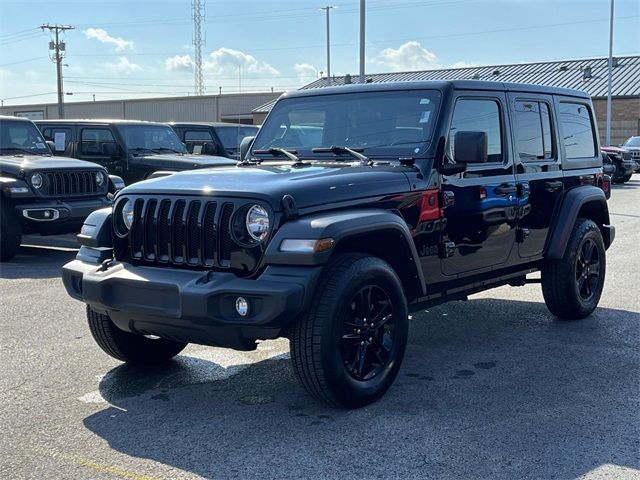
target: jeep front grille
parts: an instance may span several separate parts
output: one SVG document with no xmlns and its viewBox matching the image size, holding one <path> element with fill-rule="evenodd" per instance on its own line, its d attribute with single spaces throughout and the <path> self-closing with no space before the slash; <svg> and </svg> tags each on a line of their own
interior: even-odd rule
<svg viewBox="0 0 640 480">
<path fill-rule="evenodd" d="M 103 188 L 97 185 L 95 171 L 53 171 L 49 172 L 42 172 L 45 181 L 40 191 L 43 196 L 53 197 L 80 196 L 97 194 L 102 192 Z"/>
<path fill-rule="evenodd" d="M 626 152 L 622 152 L 622 159 L 625 160 L 630 160 L 632 159 L 632 155 L 630 151 L 624 151 Z"/>
<path fill-rule="evenodd" d="M 200 267 L 211 268 L 215 267 L 226 268 L 230 266 L 231 254 L 234 243 L 231 237 L 230 228 L 231 217 L 235 209 L 234 203 L 199 199 L 138 198 L 134 200 L 134 219 L 129 235 L 131 259 L 149 263 L 170 264 L 180 266 Z"/>
</svg>

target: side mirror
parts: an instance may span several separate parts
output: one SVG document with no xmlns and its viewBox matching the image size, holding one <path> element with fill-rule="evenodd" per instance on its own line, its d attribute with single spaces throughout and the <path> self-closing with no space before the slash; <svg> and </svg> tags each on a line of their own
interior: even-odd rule
<svg viewBox="0 0 640 480">
<path fill-rule="evenodd" d="M 486 163 L 488 159 L 488 138 L 486 132 L 474 131 L 459 131 L 455 133 L 454 142 L 454 156 L 456 163 Z"/>
<path fill-rule="evenodd" d="M 247 136 L 249 137 L 244 137 L 240 144 L 239 153 L 239 159 L 240 161 L 244 160 L 248 153 L 250 149 L 255 138 L 254 136 Z"/>
<path fill-rule="evenodd" d="M 102 146 L 102 154 L 107 156 L 114 157 L 118 156 L 120 152 L 120 148 L 119 147 L 116 143 L 112 142 L 108 143 L 103 143 Z"/>
<path fill-rule="evenodd" d="M 55 144 L 54 142 L 50 140 L 46 140 L 45 142 L 47 146 L 48 146 L 50 150 L 52 155 L 55 155 Z"/>
</svg>

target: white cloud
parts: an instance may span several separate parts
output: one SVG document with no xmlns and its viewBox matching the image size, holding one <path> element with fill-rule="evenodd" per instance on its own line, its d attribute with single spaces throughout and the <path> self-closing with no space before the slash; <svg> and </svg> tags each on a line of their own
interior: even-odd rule
<svg viewBox="0 0 640 480">
<path fill-rule="evenodd" d="M 169 71 L 181 71 L 192 70 L 194 65 L 193 60 L 190 55 L 186 54 L 187 55 L 176 55 L 165 60 L 165 69 Z"/>
<path fill-rule="evenodd" d="M 475 67 L 479 65 L 477 63 L 461 61 L 459 61 L 454 63 L 448 67 L 446 68 L 466 68 Z"/>
<path fill-rule="evenodd" d="M 143 69 L 140 65 L 130 62 L 126 57 L 122 56 L 118 58 L 118 61 L 113 63 L 109 62 L 104 64 L 104 67 L 110 71 L 111 73 L 127 75 Z"/>
<path fill-rule="evenodd" d="M 372 62 L 383 67 L 389 71 L 408 71 L 434 69 L 441 67 L 435 54 L 422 47 L 420 43 L 416 41 L 408 41 L 396 49 L 392 48 L 387 48 L 383 50 L 376 56 L 372 60 Z"/>
<path fill-rule="evenodd" d="M 237 72 L 239 66 L 241 69 L 241 73 L 261 73 L 275 76 L 279 74 L 278 70 L 265 62 L 259 61 L 251 55 L 238 50 L 222 47 L 210 53 L 209 60 L 204 63 L 205 68 L 217 74 L 233 72 Z"/>
<path fill-rule="evenodd" d="M 122 51 L 128 48 L 132 49 L 134 45 L 133 41 L 126 40 L 120 37 L 114 37 L 109 35 L 107 31 L 103 29 L 93 28 L 89 28 L 83 31 L 83 32 L 88 39 L 95 39 L 103 43 L 112 45 L 115 47 L 115 51 Z"/>
<path fill-rule="evenodd" d="M 308 83 L 316 79 L 318 75 L 317 70 L 314 66 L 306 63 L 300 64 L 295 64 L 293 69 L 298 76 L 299 81 L 304 83 Z"/>
</svg>

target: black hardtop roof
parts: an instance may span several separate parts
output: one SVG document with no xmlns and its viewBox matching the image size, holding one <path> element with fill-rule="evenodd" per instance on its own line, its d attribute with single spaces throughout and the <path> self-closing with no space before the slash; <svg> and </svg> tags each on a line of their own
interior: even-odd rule
<svg viewBox="0 0 640 480">
<path fill-rule="evenodd" d="M 579 90 L 529 84 L 485 81 L 475 80 L 435 80 L 433 81 L 411 81 L 356 84 L 345 85 L 297 90 L 285 93 L 279 98 L 291 98 L 345 93 L 429 89 L 445 90 L 449 89 L 464 90 L 500 91 L 505 92 L 521 92 L 569 96 L 590 99 L 589 93 Z"/>
<path fill-rule="evenodd" d="M 125 125 L 149 125 L 166 126 L 166 124 L 161 122 L 154 122 L 138 120 L 118 119 L 48 119 L 46 120 L 36 120 L 36 124 L 57 124 L 90 125 L 106 125 L 110 124 Z"/>
<path fill-rule="evenodd" d="M 241 124 L 229 122 L 213 122 L 191 121 L 177 121 L 173 122 L 168 122 L 167 125 L 178 126 L 202 126 L 225 127 L 251 127 L 260 128 L 256 125 L 248 124 Z"/>
</svg>

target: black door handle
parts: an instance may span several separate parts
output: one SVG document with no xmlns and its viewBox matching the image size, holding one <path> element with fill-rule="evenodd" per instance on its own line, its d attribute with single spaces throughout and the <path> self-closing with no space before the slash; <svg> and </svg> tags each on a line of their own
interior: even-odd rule
<svg viewBox="0 0 640 480">
<path fill-rule="evenodd" d="M 557 181 L 546 181 L 545 184 L 545 189 L 549 191 L 557 190 L 563 186 L 563 182 L 559 180 Z"/>
<path fill-rule="evenodd" d="M 494 190 L 496 194 L 504 196 L 505 195 L 516 193 L 517 189 L 518 188 L 514 185 L 510 185 L 506 184 L 504 185 L 496 186 Z"/>
</svg>

